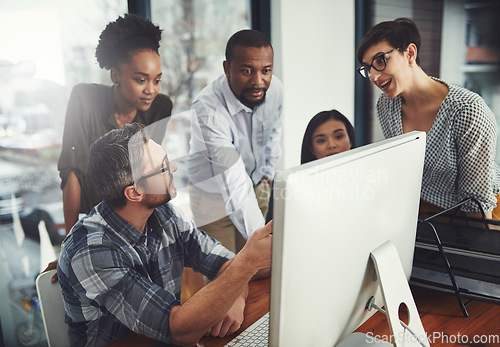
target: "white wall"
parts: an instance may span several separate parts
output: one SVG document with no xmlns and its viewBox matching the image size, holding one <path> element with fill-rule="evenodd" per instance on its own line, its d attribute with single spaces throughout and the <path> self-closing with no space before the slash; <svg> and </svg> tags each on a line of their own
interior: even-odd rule
<svg viewBox="0 0 500 347">
<path fill-rule="evenodd" d="M 272 43 L 275 51 L 274 72 L 284 83 L 284 122 L 282 143 L 283 155 L 278 169 L 287 169 L 300 164 L 300 153 L 303 134 L 310 119 L 321 110 L 337 109 L 353 122 L 354 112 L 354 82 L 355 58 L 354 25 L 355 19 L 354 0 L 335 1 L 329 0 L 310 0 L 306 2 L 299 0 L 271 0 Z"/>
</svg>

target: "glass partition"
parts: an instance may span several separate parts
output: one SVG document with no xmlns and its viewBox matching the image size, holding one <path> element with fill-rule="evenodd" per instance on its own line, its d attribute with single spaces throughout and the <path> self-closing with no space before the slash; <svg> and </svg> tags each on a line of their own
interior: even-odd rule
<svg viewBox="0 0 500 347">
<path fill-rule="evenodd" d="M 237 31 L 250 27 L 250 4 L 248 0 L 151 0 L 152 21 L 163 29 L 162 40 L 160 50 L 163 72 L 161 92 L 169 95 L 175 105 L 171 114 L 176 115 L 169 123 L 166 136 L 163 145 L 169 155 L 178 165 L 178 170 L 174 176 L 178 194 L 172 202 L 182 208 L 186 213 L 190 214 L 189 197 L 187 190 L 187 178 L 186 161 L 189 150 L 190 128 L 190 121 L 188 111 L 194 98 L 209 83 L 223 73 L 222 65 L 224 60 L 226 43 L 230 36 Z"/>
<path fill-rule="evenodd" d="M 127 2 L 123 0 L 98 0 L 76 1 L 52 0 L 19 0 L 0 3 L 0 86 L 0 297 L 0 318 L 4 346 L 46 346 L 46 340 L 34 283 L 36 275 L 56 258 L 64 232 L 60 181 L 56 166 L 60 150 L 66 106 L 71 89 L 75 84 L 85 82 L 110 83 L 108 72 L 100 69 L 95 59 L 95 50 L 100 32 L 106 24 L 127 12 Z"/>
</svg>

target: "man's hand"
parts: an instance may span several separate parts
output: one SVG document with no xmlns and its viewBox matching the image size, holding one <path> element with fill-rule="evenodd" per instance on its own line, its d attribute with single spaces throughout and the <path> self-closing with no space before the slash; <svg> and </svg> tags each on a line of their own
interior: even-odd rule
<svg viewBox="0 0 500 347">
<path fill-rule="evenodd" d="M 57 267 L 58 259 L 55 260 L 49 263 L 47 267 L 42 271 L 42 273 L 45 272 L 52 270 L 57 269 Z M 52 283 L 56 283 L 58 280 L 57 272 L 52 276 L 51 281 Z"/>
<path fill-rule="evenodd" d="M 264 268 L 269 268 L 271 264 L 272 236 L 273 221 L 271 221 L 263 227 L 257 230 L 250 236 L 242 250 L 238 253 L 237 257 L 241 257 L 249 267 L 254 268 L 254 274 Z"/>
<path fill-rule="evenodd" d="M 266 176 L 263 176 L 262 179 L 262 181 L 266 181 L 271 187 L 272 185 L 272 180 Z"/>
<path fill-rule="evenodd" d="M 232 334 L 240 328 L 244 318 L 243 312 L 245 307 L 245 300 L 243 297 L 239 297 L 230 309 L 220 321 L 216 324 L 207 332 L 207 336 L 222 337 Z"/>
<path fill-rule="evenodd" d="M 258 271 L 271 266 L 272 221 L 262 228 L 256 230 L 247 241 L 242 250 L 232 259 L 227 261 L 221 268 L 216 279 L 201 289 L 181 306 L 173 306 L 170 315 L 170 327 L 172 334 L 172 344 L 178 344 L 183 345 L 196 344 L 203 335 L 222 336 L 233 333 L 240 328 L 243 321 L 243 313 L 245 305 L 245 299 L 248 292 L 248 283 Z"/>
</svg>

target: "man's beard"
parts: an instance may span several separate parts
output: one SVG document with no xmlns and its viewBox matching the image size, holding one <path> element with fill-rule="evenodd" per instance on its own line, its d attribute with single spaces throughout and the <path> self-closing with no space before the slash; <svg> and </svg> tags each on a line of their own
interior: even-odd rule
<svg viewBox="0 0 500 347">
<path fill-rule="evenodd" d="M 148 208 L 149 209 L 153 209 L 162 205 L 166 203 L 171 200 L 170 194 L 166 194 L 158 195 L 154 194 L 156 195 L 150 195 L 150 198 L 143 202 L 144 206 Z"/>
<path fill-rule="evenodd" d="M 174 176 L 170 175 L 170 185 L 168 188 L 166 193 L 162 194 L 146 194 L 147 198 L 143 203 L 144 206 L 150 209 L 153 209 L 162 205 L 168 202 L 174 198 L 176 197 L 177 193 L 174 183 L 173 177 Z"/>
<path fill-rule="evenodd" d="M 177 195 L 177 191 L 173 185 L 173 181 L 172 179 L 172 184 L 169 188 L 167 193 L 165 194 L 148 194 L 148 198 L 144 202 L 144 206 L 150 209 L 153 209 L 160 206 L 165 204 L 171 200 Z"/>
<path fill-rule="evenodd" d="M 240 101 L 245 105 L 252 108 L 262 104 L 265 101 L 267 90 L 263 88 L 257 88 L 264 91 L 264 95 L 263 96 L 260 100 L 256 101 L 254 101 L 250 100 L 245 97 L 245 93 L 250 92 L 255 90 L 255 88 L 247 88 L 242 91 L 240 97 Z"/>
</svg>

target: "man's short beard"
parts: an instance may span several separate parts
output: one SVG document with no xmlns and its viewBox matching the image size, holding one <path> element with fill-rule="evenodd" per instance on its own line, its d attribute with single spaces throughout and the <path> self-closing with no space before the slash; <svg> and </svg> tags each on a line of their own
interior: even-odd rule
<svg viewBox="0 0 500 347">
<path fill-rule="evenodd" d="M 168 193 L 164 195 L 157 195 L 159 197 L 154 199 L 148 200 L 144 202 L 144 206 L 148 208 L 149 209 L 153 209 L 160 206 L 165 204 L 171 200 L 171 197 L 169 193 Z"/>
<path fill-rule="evenodd" d="M 251 89 L 247 89 L 243 90 L 240 96 L 240 101 L 245 105 L 252 108 L 260 105 L 264 103 L 266 96 L 267 91 L 268 90 L 264 89 L 264 94 L 262 98 L 256 102 L 249 100 L 244 96 L 246 92 L 253 90 Z"/>
<path fill-rule="evenodd" d="M 177 196 L 177 190 L 175 189 L 173 177 L 171 174 L 170 181 L 170 185 L 167 190 L 166 193 L 162 194 L 157 194 L 159 193 L 153 194 L 145 194 L 149 197 L 143 202 L 143 206 L 147 207 L 149 209 L 153 209 L 160 206 L 165 204 Z"/>
</svg>

